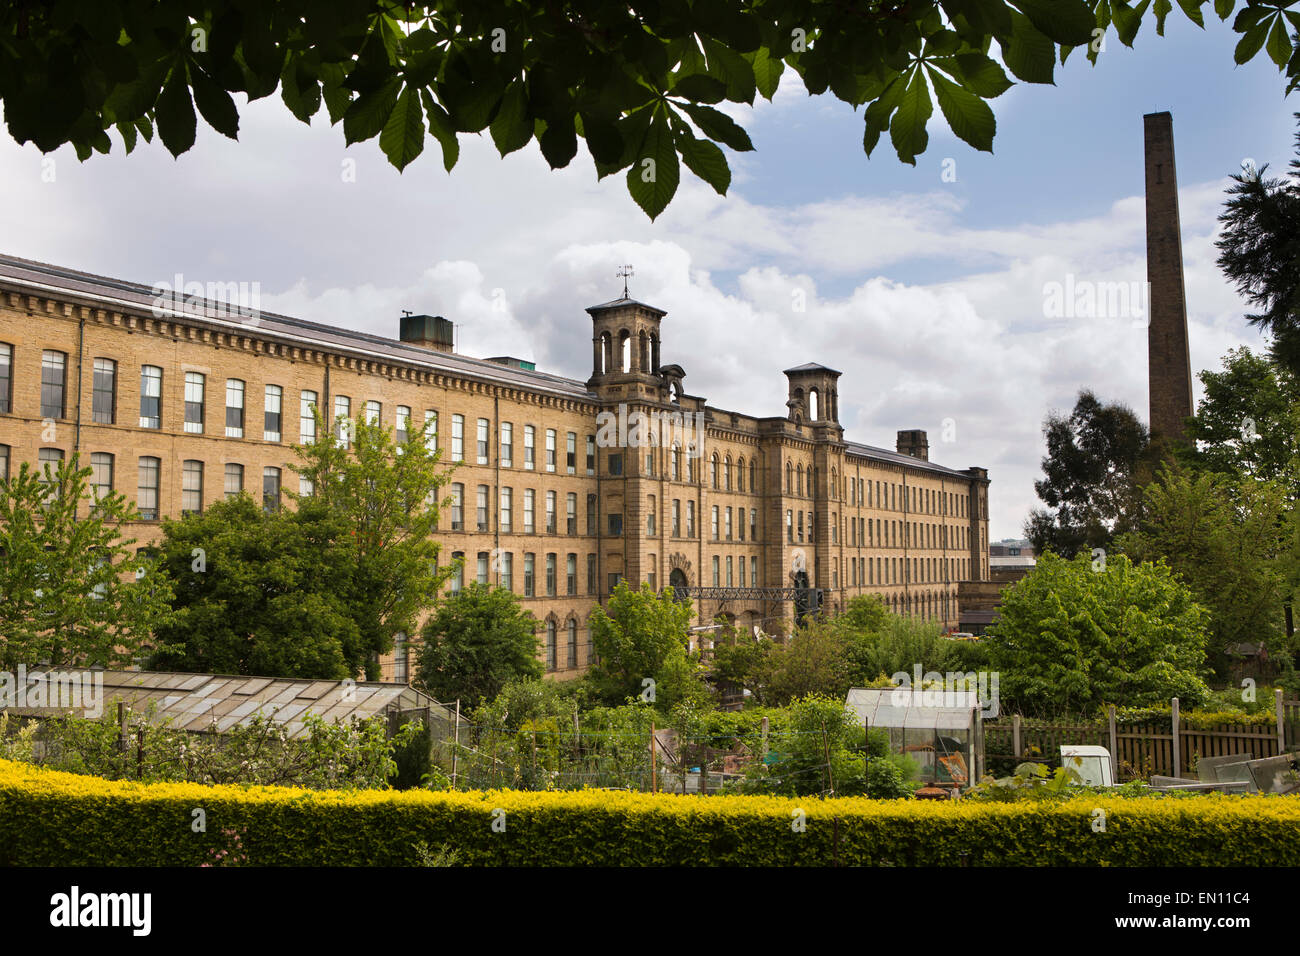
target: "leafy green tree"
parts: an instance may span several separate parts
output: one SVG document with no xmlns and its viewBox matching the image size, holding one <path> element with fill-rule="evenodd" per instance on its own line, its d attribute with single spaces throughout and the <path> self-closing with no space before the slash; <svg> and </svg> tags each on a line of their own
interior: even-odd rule
<svg viewBox="0 0 1300 956">
<path fill-rule="evenodd" d="M 93 497 L 88 481 L 93 470 L 81 467 L 77 452 L 67 460 L 37 471 L 24 461 L 15 476 L 0 482 L 0 665 L 10 669 L 20 665 L 75 666 L 129 664 L 151 640 L 155 629 L 164 625 L 170 614 L 171 585 L 166 575 L 154 571 L 149 557 L 132 549 L 136 539 L 123 537 L 121 523 L 138 519 L 136 509 L 119 491 Z"/>
<path fill-rule="evenodd" d="M 621 581 L 611 594 L 606 608 L 597 607 L 590 616 L 589 625 L 597 661 L 588 673 L 592 685 L 606 702 L 616 704 L 630 698 L 639 698 L 648 686 L 646 680 L 655 681 L 655 703 L 669 708 L 674 702 L 669 688 L 657 686 L 667 675 L 680 680 L 687 651 L 691 611 L 690 602 L 676 600 L 670 590 L 655 592 L 644 582 L 637 591 Z"/>
<path fill-rule="evenodd" d="M 1140 504 L 1140 486 L 1151 477 L 1153 461 L 1158 460 L 1146 428 L 1129 408 L 1119 403 L 1102 404 L 1091 391 L 1082 390 L 1070 416 L 1050 413 L 1043 424 L 1048 454 L 1041 460 L 1045 478 L 1035 482 L 1035 493 L 1051 510 L 1035 509 L 1023 529 L 1038 553 L 1050 550 L 1066 557 L 1109 546 L 1114 536 L 1134 528 Z"/>
<path fill-rule="evenodd" d="M 347 552 L 352 565 L 341 595 L 360 635 L 361 654 L 348 657 L 349 668 L 364 669 L 368 679 L 379 679 L 379 655 L 392 651 L 397 633 L 413 634 L 419 616 L 435 604 L 439 593 L 456 569 L 439 566 L 440 543 L 435 539 L 442 488 L 448 483 L 451 469 L 440 467 L 441 452 L 429 451 L 425 436 L 432 423 L 409 428 L 405 442 L 396 444 L 391 429 L 360 420 L 348 422 L 349 442 L 338 441 L 329 431 L 319 410 L 312 408 L 316 419 L 316 440 L 307 446 L 294 446 L 300 462 L 290 467 L 309 483 L 310 496 L 289 493 L 301 505 L 306 496 L 332 516 L 352 543 Z"/>
<path fill-rule="evenodd" d="M 1209 613 L 1164 563 L 1136 565 L 1123 555 L 1109 556 L 1103 564 L 1082 554 L 1070 562 L 1049 552 L 1042 555 L 1034 569 L 1005 592 L 1000 614 L 985 638 L 1000 679 L 1000 700 L 1033 715 L 1092 714 L 1103 705 L 1140 706 L 1161 704 L 1176 696 L 1190 706 L 1209 694 L 1201 675 L 1205 664 Z"/>
<path fill-rule="evenodd" d="M 1202 371 L 1199 376 L 1205 391 L 1195 416 L 1188 423 L 1188 435 L 1197 445 L 1189 457 L 1195 465 L 1224 475 L 1295 481 L 1294 466 L 1300 454 L 1300 383 L 1291 372 L 1243 347 L 1229 351 L 1223 360 L 1223 371 Z M 1300 498 L 1300 482 L 1293 485 L 1292 497 Z"/>
<path fill-rule="evenodd" d="M 112 150 L 109 130 L 116 130 L 127 152 L 156 132 L 169 153 L 180 155 L 195 144 L 198 113 L 216 132 L 237 139 L 240 113 L 232 92 L 256 100 L 276 93 L 293 116 L 306 123 L 324 107 L 348 144 L 374 139 L 394 166 L 403 170 L 423 152 L 426 134 L 438 141 L 447 171 L 458 162 L 460 134 L 488 132 L 501 156 L 537 141 L 551 168 L 566 167 L 583 139 L 601 178 L 626 169 L 629 193 L 653 219 L 677 191 L 681 164 L 724 194 L 731 176 L 721 145 L 740 152 L 754 149 L 746 132 L 714 104 L 771 99 L 786 68 L 794 70 L 811 96 L 829 92 L 855 109 L 865 105 L 863 147 L 869 156 L 886 130 L 900 159 L 910 164 L 926 149 L 935 103 L 954 134 L 973 147 L 990 152 L 997 123 L 989 103 L 1013 85 L 1006 72 L 1027 83 L 1053 83 L 1055 66 L 1079 47 L 1093 63 L 1110 28 L 1128 47 L 1149 18 L 1161 35 L 1173 3 L 1092 3 L 1086 0 L 921 0 L 908 3 L 808 3 L 801 0 L 696 0 L 688 4 L 555 3 L 541 0 L 441 0 L 433 2 L 310 0 L 144 4 L 130 0 L 51 0 L 0 6 L 0 100 L 10 134 L 47 152 L 70 142 L 82 159 Z M 1262 50 L 1296 85 L 1300 59 L 1292 55 L 1293 12 L 1258 1 L 1215 0 L 1214 11 L 1225 21 L 1237 8 L 1235 62 L 1247 62 Z M 1205 0 L 1178 0 L 1183 14 L 1202 28 Z"/>
<path fill-rule="evenodd" d="M 418 676 L 430 694 L 441 701 L 459 700 L 469 703 L 495 699 L 508 682 L 540 679 L 544 671 L 538 656 L 540 645 L 536 632 L 538 622 L 510 590 L 472 583 L 446 598 L 425 624 L 421 633 L 423 643 L 418 655 Z"/>
<path fill-rule="evenodd" d="M 164 520 L 159 562 L 176 585 L 176 617 L 158 632 L 159 645 L 148 665 L 154 669 L 326 679 L 339 679 L 354 675 L 365 662 L 367 649 L 348 602 L 356 544 L 342 521 L 310 498 L 300 502 L 297 511 L 267 511 L 245 494 L 211 504 L 204 512 L 187 514 L 179 520 Z"/>
<path fill-rule="evenodd" d="M 1286 502 L 1279 484 L 1249 478 L 1237 479 L 1209 472 L 1193 475 L 1165 469 L 1158 481 L 1145 488 L 1146 506 L 1142 528 L 1116 543 L 1137 562 L 1163 560 L 1187 583 L 1198 602 L 1210 610 L 1210 657 L 1221 676 L 1227 677 L 1228 653 L 1235 644 L 1262 641 L 1274 657 L 1290 655 L 1283 625 L 1285 567 L 1279 560 Z"/>
<path fill-rule="evenodd" d="M 849 599 L 840 620 L 843 624 L 856 631 L 870 633 L 879 633 L 889 620 L 894 617 L 879 595 L 860 595 Z"/>
<path fill-rule="evenodd" d="M 1265 178 L 1266 167 L 1245 169 L 1233 176 L 1234 183 L 1228 190 L 1229 199 L 1219 220 L 1223 225 L 1216 245 L 1220 252 L 1217 265 L 1259 312 L 1246 316 L 1250 323 L 1270 334 L 1272 359 L 1294 376 L 1300 375 L 1300 155 L 1291 161 L 1287 179 Z M 1300 132 L 1295 139 L 1300 154 Z"/>
<path fill-rule="evenodd" d="M 763 701 L 780 706 L 811 694 L 822 694 L 843 700 L 852 682 L 849 632 L 835 620 L 811 619 L 780 644 L 773 642 L 768 645 L 767 688 Z"/>
<path fill-rule="evenodd" d="M 758 637 L 748 630 L 729 628 L 719 633 L 714 645 L 711 662 L 713 677 L 718 681 L 751 691 L 755 703 L 765 701 L 765 690 L 768 680 L 771 639 Z"/>
</svg>

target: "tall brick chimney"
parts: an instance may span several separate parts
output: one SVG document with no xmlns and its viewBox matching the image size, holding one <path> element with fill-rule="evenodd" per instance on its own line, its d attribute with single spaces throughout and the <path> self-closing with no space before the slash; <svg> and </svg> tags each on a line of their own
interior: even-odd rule
<svg viewBox="0 0 1300 956">
<path fill-rule="evenodd" d="M 1152 432 L 1174 441 L 1184 441 L 1184 419 L 1193 415 L 1192 391 L 1181 246 L 1181 237 L 1171 113 L 1161 112 L 1144 115 L 1147 259 L 1147 270 L 1150 293 L 1148 338 L 1149 420 Z"/>
<path fill-rule="evenodd" d="M 926 430 L 899 430 L 897 434 L 896 447 L 898 453 L 923 460 L 928 461 L 928 438 Z"/>
</svg>

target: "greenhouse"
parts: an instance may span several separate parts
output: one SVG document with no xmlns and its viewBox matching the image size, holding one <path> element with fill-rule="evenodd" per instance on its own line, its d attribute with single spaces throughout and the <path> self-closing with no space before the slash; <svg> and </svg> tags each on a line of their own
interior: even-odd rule
<svg viewBox="0 0 1300 956">
<path fill-rule="evenodd" d="M 981 709 L 976 692 L 890 687 L 881 689 L 852 688 L 848 693 L 846 705 L 866 729 L 880 729 L 888 732 L 891 752 L 906 755 L 919 765 L 921 783 L 944 788 L 968 788 L 982 776 L 984 757 Z"/>
</svg>

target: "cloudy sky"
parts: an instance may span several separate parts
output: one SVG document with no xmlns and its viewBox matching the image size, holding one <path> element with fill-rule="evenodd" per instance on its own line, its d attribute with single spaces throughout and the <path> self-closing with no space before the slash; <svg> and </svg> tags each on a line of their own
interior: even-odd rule
<svg viewBox="0 0 1300 956">
<path fill-rule="evenodd" d="M 486 137 L 463 137 L 460 163 L 448 176 L 434 141 L 403 175 L 390 168 L 374 142 L 349 148 L 321 115 L 310 128 L 292 119 L 276 98 L 244 109 L 238 144 L 201 126 L 197 147 L 175 161 L 157 144 L 80 163 L 69 149 L 45 157 L 0 136 L 0 252 L 148 283 L 173 279 L 259 283 L 262 308 L 395 337 L 401 309 L 445 315 L 456 323 L 460 351 L 477 356 L 508 354 L 537 361 L 540 368 L 586 379 L 590 354 L 587 306 L 619 295 L 618 265 L 633 263 L 632 295 L 665 309 L 662 359 L 685 367 L 687 390 L 721 407 L 762 415 L 784 415 L 784 367 L 814 360 L 841 370 L 841 418 L 851 439 L 891 447 L 898 429 L 928 429 L 932 459 L 954 467 L 983 466 L 991 470 L 992 539 L 1020 534 L 1040 471 L 1043 415 L 1069 408 L 1083 386 L 1146 413 L 1146 332 L 1131 316 L 1053 317 L 1043 303 L 1053 283 L 1145 282 L 1142 115 L 1164 109 L 1174 116 L 1193 371 L 1217 367 L 1228 347 L 1262 342 L 1242 318 L 1245 306 L 1216 270 L 1213 241 L 1227 177 L 1247 158 L 1281 173 L 1291 158 L 1296 127 L 1280 75 L 1264 58 L 1239 69 L 1231 64 L 1235 36 L 1217 20 L 1201 32 L 1174 12 L 1163 39 L 1147 23 L 1132 52 L 1111 39 L 1094 69 L 1077 52 L 1052 86 L 1015 86 L 994 103 L 999 129 L 992 156 L 975 152 L 932 121 L 930 147 L 914 168 L 900 163 L 885 138 L 870 161 L 861 150 L 861 114 L 828 96 L 810 99 L 789 73 L 773 102 L 735 110 L 758 151 L 730 157 L 734 181 L 726 198 L 687 175 L 667 213 L 651 224 L 627 195 L 620 175 L 599 183 L 585 152 L 566 170 L 551 172 L 534 146 L 501 160 Z"/>
</svg>

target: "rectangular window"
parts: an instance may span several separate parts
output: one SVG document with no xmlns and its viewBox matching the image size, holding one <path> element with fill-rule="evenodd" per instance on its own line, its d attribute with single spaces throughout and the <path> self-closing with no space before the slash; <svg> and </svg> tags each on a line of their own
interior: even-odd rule
<svg viewBox="0 0 1300 956">
<path fill-rule="evenodd" d="M 316 422 L 314 412 L 318 402 L 318 393 L 313 390 L 301 390 L 300 395 L 300 444 L 307 445 L 316 441 Z"/>
<path fill-rule="evenodd" d="M 381 424 L 382 416 L 382 406 L 380 402 L 376 400 L 368 400 L 365 404 L 364 411 L 365 421 L 368 426 L 377 426 Z"/>
<path fill-rule="evenodd" d="M 242 380 L 228 380 L 226 384 L 226 412 L 225 433 L 226 437 L 242 438 L 244 434 L 245 385 Z"/>
<path fill-rule="evenodd" d="M 160 429 L 161 419 L 162 369 L 154 366 L 143 366 L 141 370 L 140 413 L 139 426 L 143 428 Z"/>
<path fill-rule="evenodd" d="M 531 534 L 535 532 L 535 491 L 527 488 L 524 492 L 524 533 Z"/>
<path fill-rule="evenodd" d="M 721 586 L 720 581 L 720 557 L 715 555 L 711 560 L 712 582 L 712 586 L 716 588 Z"/>
<path fill-rule="evenodd" d="M 577 595 L 577 554 L 570 553 L 566 557 L 566 595 Z"/>
<path fill-rule="evenodd" d="M 203 461 L 188 460 L 183 463 L 182 480 L 182 500 L 181 505 L 182 513 L 198 513 L 202 511 L 203 503 Z"/>
<path fill-rule="evenodd" d="M 576 445 L 577 435 L 573 432 L 566 432 L 566 473 L 571 475 L 576 474 Z"/>
<path fill-rule="evenodd" d="M 557 493 L 553 491 L 548 491 L 545 498 L 546 516 L 546 533 L 555 535 L 557 527 L 557 517 L 556 513 L 557 505 Z"/>
<path fill-rule="evenodd" d="M 282 428 L 282 387 L 274 385 L 267 385 L 265 391 L 264 426 L 264 432 L 263 441 L 281 442 Z"/>
<path fill-rule="evenodd" d="M 66 354 L 58 351 L 45 350 L 42 357 L 41 400 L 41 417 L 48 419 L 64 419 L 66 409 Z"/>
<path fill-rule="evenodd" d="M 438 413 L 434 410 L 425 410 L 425 434 L 426 448 L 431 454 L 436 452 L 438 447 L 437 431 Z"/>
<path fill-rule="evenodd" d="M 557 555 L 554 552 L 546 554 L 546 596 L 556 596 Z"/>
<path fill-rule="evenodd" d="M 0 343 L 0 413 L 10 413 L 12 409 L 12 382 L 13 348 L 10 344 Z"/>
<path fill-rule="evenodd" d="M 649 477 L 653 477 L 655 473 L 654 464 L 654 452 L 647 452 L 645 458 L 645 474 Z"/>
<path fill-rule="evenodd" d="M 500 525 L 499 530 L 503 533 L 512 533 L 512 488 L 503 486 L 500 490 L 500 517 L 499 521 Z"/>
<path fill-rule="evenodd" d="M 794 543 L 793 510 L 787 510 L 786 517 L 787 543 Z"/>
<path fill-rule="evenodd" d="M 742 554 L 737 561 L 739 581 L 738 580 L 739 586 L 744 587 L 748 586 L 746 582 L 746 559 Z M 743 476 L 743 472 L 737 473 Z"/>
<path fill-rule="evenodd" d="M 671 509 L 671 532 L 673 537 L 681 537 L 681 503 L 679 499 L 673 499 Z"/>
<path fill-rule="evenodd" d="M 313 481 L 305 476 L 299 475 L 299 496 L 309 497 L 314 494 L 314 485 Z"/>
<path fill-rule="evenodd" d="M 695 523 L 695 501 L 689 499 L 686 504 L 687 509 L 686 516 L 686 537 L 693 538 L 696 536 Z"/>
<path fill-rule="evenodd" d="M 719 506 L 715 505 L 711 509 L 711 538 L 715 541 L 719 539 L 719 515 L 720 511 Z"/>
<path fill-rule="evenodd" d="M 513 463 L 512 457 L 513 453 L 513 427 L 511 422 L 501 422 L 500 429 L 499 450 L 501 467 L 510 468 Z"/>
<path fill-rule="evenodd" d="M 608 460 L 609 464 L 608 474 L 611 476 L 622 476 L 623 472 L 623 457 L 621 453 L 611 453 Z"/>
<path fill-rule="evenodd" d="M 263 471 L 263 510 L 270 512 L 278 510 L 280 506 L 281 480 L 281 469 L 272 467 L 265 467 Z"/>
<path fill-rule="evenodd" d="M 586 437 L 586 473 L 589 475 L 594 475 L 596 466 L 596 442 L 595 437 L 590 435 Z"/>
<path fill-rule="evenodd" d="M 524 429 L 524 466 L 525 470 L 534 470 L 535 466 L 535 427 L 527 424 Z"/>
<path fill-rule="evenodd" d="M 489 584 L 489 552 L 478 552 L 476 564 L 476 582 L 481 585 L 485 585 Z"/>
<path fill-rule="evenodd" d="M 501 554 L 500 575 L 500 586 L 508 590 L 513 590 L 513 554 L 510 552 L 505 552 Z"/>
<path fill-rule="evenodd" d="M 547 429 L 545 438 L 546 444 L 546 471 L 553 473 L 556 469 L 556 431 L 553 429 Z"/>
<path fill-rule="evenodd" d="M 566 533 L 570 536 L 575 536 L 577 533 L 577 494 L 571 492 L 566 495 Z"/>
<path fill-rule="evenodd" d="M 734 569 L 733 556 L 728 555 L 726 558 L 726 587 L 734 587 L 734 578 L 733 571 Z"/>
<path fill-rule="evenodd" d="M 451 531 L 463 531 L 464 484 L 458 483 L 453 483 L 452 488 L 451 519 Z"/>
<path fill-rule="evenodd" d="M 486 485 L 479 485 L 477 489 L 476 514 L 477 528 L 478 532 L 485 532 L 489 531 L 489 487 Z"/>
<path fill-rule="evenodd" d="M 587 559 L 587 594 L 595 594 L 597 590 L 597 556 L 594 554 L 588 554 Z"/>
<path fill-rule="evenodd" d="M 524 553 L 524 597 L 532 597 L 535 593 L 535 555 L 532 553 Z"/>
<path fill-rule="evenodd" d="M 113 488 L 114 454 L 109 453 L 92 453 L 90 460 L 92 472 L 90 483 L 90 488 L 93 500 L 99 501 L 111 492 Z M 7 477 L 7 470 L 0 470 L 0 479 Z"/>
<path fill-rule="evenodd" d="M 53 448 L 42 448 L 38 452 L 40 482 L 46 488 L 45 503 L 51 503 L 57 498 L 59 490 L 54 478 L 60 462 L 64 460 L 64 450 Z M 155 463 L 158 459 L 152 459 Z"/>
<path fill-rule="evenodd" d="M 160 459 L 153 457 L 140 457 L 139 461 L 138 482 L 138 496 L 137 505 L 141 518 L 145 520 L 154 520 L 158 519 L 159 496 Z"/>
<path fill-rule="evenodd" d="M 452 425 L 452 460 L 455 462 L 460 462 L 464 460 L 464 415 L 454 414 Z"/>
<path fill-rule="evenodd" d="M 455 569 L 451 580 L 450 592 L 454 595 L 460 593 L 463 587 L 464 575 L 464 568 L 463 564 L 464 556 L 464 552 L 453 552 L 452 556 L 454 569 Z"/>
<path fill-rule="evenodd" d="M 244 468 L 241 464 L 227 463 L 224 470 L 224 491 L 225 497 L 230 498 L 237 496 L 243 491 Z"/>
<path fill-rule="evenodd" d="M 622 513 L 611 513 L 607 516 L 608 522 L 608 534 L 611 536 L 621 536 L 623 529 L 623 517 Z"/>
<path fill-rule="evenodd" d="M 756 542 L 758 539 L 758 514 L 757 509 L 750 509 L 750 540 Z"/>
<path fill-rule="evenodd" d="M 92 402 L 92 422 L 100 424 L 115 424 L 116 389 L 117 362 L 106 358 L 96 358 L 94 362 Z M 3 380 L 0 380 L 0 411 L 7 411 L 5 401 L 7 393 Z M 0 376 L 3 376 L 4 351 L 7 347 L 0 344 Z"/>
<path fill-rule="evenodd" d="M 648 502 L 646 528 L 647 536 L 654 537 L 656 533 L 656 501 L 654 496 L 650 496 Z"/>
<path fill-rule="evenodd" d="M 612 594 L 622 580 L 622 575 L 616 572 L 612 572 L 607 575 L 609 593 Z"/>
<path fill-rule="evenodd" d="M 6 445 L 0 444 L 0 481 L 8 480 L 9 474 L 10 446 Z"/>
<path fill-rule="evenodd" d="M 481 418 L 477 420 L 477 431 L 476 436 L 477 450 L 477 464 L 482 465 L 488 465 L 490 453 L 489 446 L 489 431 L 490 425 L 489 420 Z"/>
<path fill-rule="evenodd" d="M 597 496 L 590 493 L 587 497 L 587 511 L 586 534 L 590 536 L 594 536 L 598 533 L 597 529 L 598 525 L 598 511 Z"/>
<path fill-rule="evenodd" d="M 751 586 L 756 587 L 760 586 L 758 574 L 758 556 L 750 556 L 750 566 Z"/>
<path fill-rule="evenodd" d="M 409 648 L 406 635 L 402 633 L 395 634 L 394 649 L 395 662 L 394 667 L 394 678 L 397 683 L 406 683 L 409 678 Z"/>
<path fill-rule="evenodd" d="M 732 524 L 733 514 L 733 508 L 727 507 L 725 511 L 724 529 L 725 539 L 730 542 L 733 537 L 733 528 Z"/>
<path fill-rule="evenodd" d="M 184 410 L 184 432 L 192 434 L 201 434 L 204 430 L 204 405 L 205 377 L 202 373 L 188 372 L 185 375 Z"/>
</svg>

